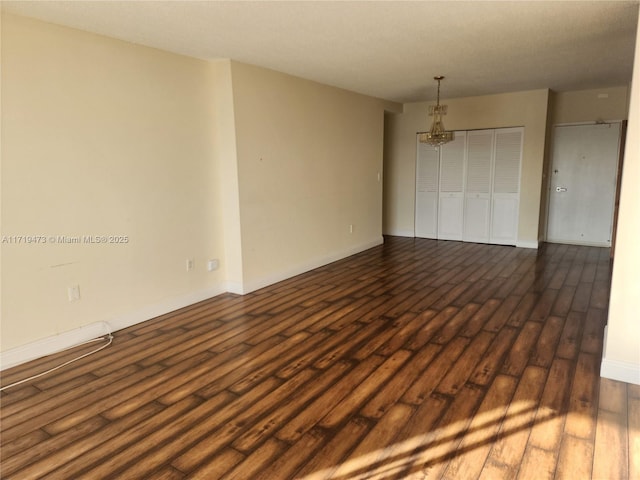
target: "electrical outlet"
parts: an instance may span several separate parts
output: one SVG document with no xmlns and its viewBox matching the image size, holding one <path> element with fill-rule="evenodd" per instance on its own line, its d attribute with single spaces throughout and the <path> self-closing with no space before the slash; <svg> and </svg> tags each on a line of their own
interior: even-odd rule
<svg viewBox="0 0 640 480">
<path fill-rule="evenodd" d="M 210 259 L 207 263 L 207 270 L 211 272 L 212 271 L 217 270 L 219 267 L 219 260 L 217 259 Z"/>
<path fill-rule="evenodd" d="M 75 302 L 80 300 L 80 294 L 79 285 L 73 285 L 68 287 L 68 298 L 69 302 Z"/>
<path fill-rule="evenodd" d="M 186 270 L 189 271 L 193 270 L 194 268 L 194 259 L 192 258 L 188 258 L 186 261 Z"/>
</svg>

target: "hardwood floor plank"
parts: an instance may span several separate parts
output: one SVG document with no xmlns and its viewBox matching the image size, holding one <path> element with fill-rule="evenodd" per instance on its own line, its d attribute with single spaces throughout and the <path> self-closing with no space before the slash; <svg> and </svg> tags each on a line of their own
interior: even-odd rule
<svg viewBox="0 0 640 480">
<path fill-rule="evenodd" d="M 191 474 L 189 476 L 190 479 L 196 480 L 201 480 L 220 479 L 237 465 L 245 459 L 245 456 L 232 449 L 225 449 L 211 461 L 207 463 Z"/>
<path fill-rule="evenodd" d="M 280 455 L 285 449 L 285 445 L 276 439 L 270 438 L 260 447 L 255 450 L 240 463 L 230 472 L 222 477 L 223 480 L 245 480 L 254 477 L 267 465 Z M 198 470 L 193 474 L 198 477 Z"/>
<path fill-rule="evenodd" d="M 155 410 L 151 407 L 146 407 L 122 420 L 111 424 L 101 431 L 97 431 L 93 436 L 83 438 L 75 443 L 61 447 L 56 445 L 55 453 L 29 465 L 29 467 L 20 471 L 20 478 L 41 478 L 42 475 L 47 474 L 54 478 L 74 478 L 87 467 L 96 464 L 121 448 L 132 444 L 154 430 L 158 425 L 176 418 L 194 407 L 200 402 L 196 399 L 190 398 L 163 411 L 154 416 Z"/>
<path fill-rule="evenodd" d="M 628 468 L 629 464 L 628 455 L 628 437 L 625 433 L 625 427 L 627 424 L 626 414 L 613 412 L 606 410 L 599 410 L 594 450 L 594 457 L 592 478 L 597 479 L 625 479 L 630 478 Z"/>
<path fill-rule="evenodd" d="M 52 453 L 58 449 L 63 448 L 81 438 L 98 430 L 106 424 L 105 420 L 99 417 L 93 417 L 79 424 L 54 438 L 50 438 L 28 449 L 22 451 L 8 459 L 2 461 L 2 473 L 4 477 L 19 473 L 16 477 L 21 478 L 39 478 L 33 475 L 34 467 L 26 468 L 28 469 L 17 472 L 23 464 L 35 462 L 35 470 L 41 472 L 46 465 L 49 464 Z"/>
<path fill-rule="evenodd" d="M 436 388 L 436 391 L 443 394 L 455 395 L 468 379 L 472 372 L 473 366 L 477 364 L 484 355 L 495 335 L 482 331 L 472 341 Z"/>
<path fill-rule="evenodd" d="M 278 458 L 268 465 L 253 478 L 256 480 L 270 480 L 278 478 L 295 478 L 294 473 L 302 467 L 312 461 L 317 450 L 327 442 L 327 435 L 324 430 L 316 429 L 312 429 L 306 433 Z M 205 478 L 217 478 L 212 475 Z"/>
<path fill-rule="evenodd" d="M 556 463 L 555 453 L 535 447 L 528 447 L 522 460 L 522 464 L 518 472 L 517 480 L 538 480 L 553 479 L 555 475 Z"/>
<path fill-rule="evenodd" d="M 504 357 L 511 346 L 518 332 L 516 328 L 505 327 L 494 337 L 485 354 L 480 361 L 476 362 L 476 366 L 473 370 L 469 380 L 478 385 L 489 385 L 499 371 Z"/>
<path fill-rule="evenodd" d="M 465 325 L 459 334 L 466 337 L 473 337 L 483 328 L 485 324 L 501 304 L 501 301 L 496 299 L 489 299 L 477 310 Z M 485 329 L 487 331 L 491 331 L 486 329 Z"/>
<path fill-rule="evenodd" d="M 582 340 L 583 326 L 585 314 L 578 312 L 571 312 L 567 315 L 565 323 L 556 351 L 556 356 L 560 358 L 570 359 L 569 360 L 577 358 Z"/>
<path fill-rule="evenodd" d="M 77 382 L 75 378 L 62 384 L 65 388 L 59 388 L 55 387 L 42 391 L 32 386 L 26 387 L 36 391 L 29 396 L 25 398 L 18 392 L 16 396 L 21 400 L 17 402 L 2 402 L 2 413 L 0 417 L 3 421 L 15 414 L 14 421 L 19 423 L 22 419 L 30 417 L 34 414 L 28 409 L 48 410 L 60 403 L 61 398 L 66 402 L 82 397 L 92 391 L 98 390 L 110 385 L 119 379 L 131 375 L 141 369 L 135 365 L 128 366 L 112 374 L 102 378 L 94 376 L 80 376 L 76 378 L 84 381 Z M 22 417 L 16 416 L 25 411 Z M 8 429 L 8 425 L 4 424 L 3 427 Z M 12 391 L 10 397 L 15 393 Z"/>
<path fill-rule="evenodd" d="M 460 391 L 433 430 L 424 434 L 421 440 L 421 444 L 412 454 L 406 462 L 406 469 L 400 478 L 440 478 L 450 460 L 455 457 L 459 445 L 482 398 L 482 390 L 472 385 L 465 385 Z"/>
<path fill-rule="evenodd" d="M 592 475 L 593 455 L 593 442 L 580 438 L 576 438 L 570 435 L 565 435 L 560 446 L 557 469 L 555 478 L 559 480 L 590 479 Z"/>
<path fill-rule="evenodd" d="M 479 309 L 480 305 L 473 303 L 467 305 L 445 324 L 431 340 L 431 342 L 444 345 L 452 340 L 464 326 L 466 326 L 469 320 Z"/>
<path fill-rule="evenodd" d="M 635 397 L 630 393 L 628 399 L 628 434 L 629 456 L 629 478 L 640 478 L 640 397 L 636 396 Z M 629 390 L 631 391 L 631 386 L 628 386 Z M 634 387 L 638 387 L 636 384 Z"/>
<path fill-rule="evenodd" d="M 555 359 L 550 368 L 544 390 L 536 413 L 535 422 L 527 445 L 550 451 L 557 451 L 561 441 L 568 401 L 572 375 L 572 364 L 565 359 Z"/>
<path fill-rule="evenodd" d="M 449 371 L 465 349 L 469 343 L 469 339 L 462 337 L 456 337 L 447 346 L 442 349 L 440 354 L 434 359 L 402 397 L 402 401 L 411 404 L 418 405 L 424 402 L 436 388 L 440 382 Z"/>
<path fill-rule="evenodd" d="M 233 478 L 271 480 L 315 479 L 356 480 L 561 478 L 618 479 L 640 477 L 640 386 L 599 378 L 612 269 L 608 249 L 542 243 L 537 250 L 415 238 L 385 237 L 384 244 L 242 296 L 223 294 L 116 332 L 110 347 L 48 375 L 0 392 L 0 466 L 3 478 L 141 478 L 148 479 Z M 1 372 L 2 386 L 17 381 L 93 348 L 90 344 Z"/>
<path fill-rule="evenodd" d="M 557 290 L 547 289 L 542 292 L 540 297 L 534 307 L 528 319 L 530 321 L 544 322 L 548 317 L 555 302 L 558 292 Z"/>
<path fill-rule="evenodd" d="M 361 415 L 370 418 L 379 418 L 394 405 L 398 402 L 408 388 L 414 383 L 416 378 L 421 374 L 440 351 L 441 347 L 434 344 L 430 344 L 414 355 L 409 363 L 405 364 L 391 380 L 382 388 L 378 392 L 361 410 Z"/>
<path fill-rule="evenodd" d="M 559 291 L 550 313 L 555 316 L 564 317 L 568 314 L 571 308 L 573 301 L 576 289 L 577 288 L 573 286 L 563 285 L 559 290 Z"/>
<path fill-rule="evenodd" d="M 265 440 L 273 432 L 280 429 L 285 422 L 300 411 L 305 404 L 325 391 L 331 386 L 353 366 L 349 362 L 342 360 L 303 386 L 294 386 L 295 396 L 288 393 L 288 400 L 256 423 L 233 441 L 232 446 L 243 453 L 247 453 Z"/>
<path fill-rule="evenodd" d="M 560 337 L 564 324 L 564 319 L 556 316 L 549 316 L 546 320 L 536 343 L 532 351 L 530 359 L 530 364 L 548 368 L 550 367 L 556 352 L 556 347 Z"/>
<path fill-rule="evenodd" d="M 538 322 L 531 321 L 527 321 L 521 330 L 512 347 L 506 356 L 501 369 L 501 373 L 517 376 L 520 376 L 526 367 L 529 361 L 530 353 L 532 351 L 542 329 L 542 325 Z"/>
<path fill-rule="evenodd" d="M 583 439 L 588 440 L 592 442 L 594 438 L 597 417 L 600 357 L 596 355 L 581 353 L 578 358 L 575 371 L 569 402 L 569 410 L 566 416 L 566 421 L 564 429 L 565 433 Z"/>
<path fill-rule="evenodd" d="M 496 311 L 492 314 L 487 322 L 484 326 L 483 329 L 489 332 L 498 332 L 506 323 L 518 304 L 521 300 L 521 296 L 510 295 L 502 301 Z"/>
<path fill-rule="evenodd" d="M 497 463 L 490 458 L 485 462 L 485 463 L 481 472 L 477 480 L 510 480 L 515 478 L 515 474 L 512 469 L 505 465 Z"/>
<path fill-rule="evenodd" d="M 521 327 L 527 320 L 530 316 L 533 308 L 538 300 L 540 295 L 534 292 L 526 292 L 509 319 L 508 324 L 513 327 Z"/>
<path fill-rule="evenodd" d="M 493 462 L 496 470 L 503 473 L 508 472 L 510 476 L 516 472 L 523 457 L 528 439 L 535 420 L 536 411 L 547 377 L 547 370 L 539 367 L 530 366 L 523 372 L 514 395 L 507 409 L 504 420 L 501 425 L 496 440 L 493 445 L 488 460 Z"/>
<path fill-rule="evenodd" d="M 89 418 L 100 411 L 111 406 L 112 397 L 105 398 L 98 391 L 82 396 L 82 402 L 89 406 L 80 410 L 72 400 L 65 403 L 58 403 L 55 407 L 42 411 L 38 409 L 29 416 L 29 411 L 25 411 L 18 415 L 11 416 L 3 421 L 3 430 L 2 435 L 3 441 L 10 441 L 20 436 L 22 431 L 37 428 L 49 427 L 53 422 L 61 421 L 60 427 L 53 430 L 58 433 L 79 423 Z M 115 395 L 119 392 L 124 392 L 123 395 L 129 395 L 128 390 L 146 377 L 152 376 L 161 370 L 160 368 L 150 368 L 138 372 L 114 382 L 111 386 Z"/>
<path fill-rule="evenodd" d="M 591 308 L 589 308 L 587 313 L 583 330 L 582 340 L 580 350 L 587 353 L 598 354 L 602 352 L 604 332 L 604 328 L 606 324 L 606 312 L 602 310 Z"/>
<path fill-rule="evenodd" d="M 368 478 L 373 477 L 385 469 L 385 462 L 388 456 L 387 447 L 393 445 L 399 429 L 406 425 L 415 409 L 404 404 L 396 404 L 386 412 L 352 451 L 341 463 L 332 474 L 330 478 L 350 478 L 359 477 Z"/>
<path fill-rule="evenodd" d="M 517 380 L 512 377 L 502 375 L 495 378 L 488 390 L 478 410 L 474 415 L 468 429 L 457 448 L 455 456 L 449 463 L 442 480 L 456 480 L 462 478 L 477 478 L 482 470 L 485 462 L 517 385 Z"/>
<path fill-rule="evenodd" d="M 318 424 L 326 428 L 333 428 L 350 416 L 365 402 L 374 395 L 376 391 L 394 375 L 411 356 L 411 352 L 406 350 L 398 350 L 375 370 L 370 376 L 355 389 L 338 405 L 327 413 Z"/>
<path fill-rule="evenodd" d="M 121 470 L 123 478 L 142 478 L 166 462 L 168 458 L 175 458 L 187 450 L 203 457 L 224 445 L 224 441 L 234 437 L 243 426 L 243 420 L 250 411 L 255 415 L 255 404 L 263 395 L 268 398 L 279 397 L 283 392 L 291 388 L 291 384 L 276 387 L 277 383 L 271 378 L 262 383 L 254 394 L 245 396 L 233 402 L 228 401 L 230 394 L 225 392 L 206 400 L 180 418 L 165 425 L 151 434 L 147 447 L 137 444 L 110 458 L 108 462 L 103 463 L 88 472 L 93 478 L 100 478 L 112 471 Z M 302 383 L 314 374 L 305 372 L 291 382 Z M 206 443 L 207 449 L 194 447 Z M 181 465 L 174 464 L 179 470 L 184 471 Z M 209 436 L 216 431 L 215 437 Z"/>
<path fill-rule="evenodd" d="M 291 443 L 296 441 L 304 434 L 314 427 L 321 419 L 324 414 L 328 411 L 339 406 L 340 402 L 358 385 L 363 381 L 376 369 L 383 363 L 384 357 L 373 355 L 364 360 L 357 365 L 338 381 L 324 392 L 312 403 L 292 419 L 287 422 L 276 434 L 277 438 Z"/>
<path fill-rule="evenodd" d="M 172 391 L 181 390 L 185 383 L 193 378 L 203 375 L 213 367 L 219 365 L 218 358 L 209 354 L 196 356 L 168 369 L 138 384 L 133 391 L 134 395 L 126 397 L 119 397 L 112 403 L 110 407 L 100 411 L 101 415 L 111 420 L 122 417 L 141 406 L 159 399 L 166 392 L 168 383 L 176 387 Z M 187 396 L 183 395 L 174 399 L 170 402 L 163 402 L 167 404 L 171 404 Z"/>
<path fill-rule="evenodd" d="M 577 287 L 574 296 L 573 301 L 571 305 L 571 310 L 581 312 L 586 312 L 589 306 L 590 298 L 593 285 L 594 284 L 590 283 L 580 282 Z"/>
<path fill-rule="evenodd" d="M 304 464 L 302 469 L 297 471 L 294 478 L 301 480 L 323 480 L 331 477 L 336 468 L 340 465 L 345 456 L 353 449 L 366 434 L 370 428 L 369 422 L 359 417 L 355 417 L 348 421 L 327 444 L 314 455 L 308 462 Z"/>
<path fill-rule="evenodd" d="M 393 354 L 393 353 L 401 348 L 405 348 L 405 344 L 410 341 L 417 330 L 420 329 L 423 324 L 423 317 L 412 312 L 409 312 L 397 319 L 397 331 L 376 350 L 374 353 L 387 357 Z"/>
<path fill-rule="evenodd" d="M 438 313 L 433 310 L 428 310 L 422 313 L 420 319 L 424 326 L 420 330 L 416 332 L 412 340 L 407 344 L 407 348 L 414 350 L 422 348 L 427 342 L 431 341 L 435 334 L 446 325 L 458 313 L 459 309 L 455 307 L 447 307 Z"/>
</svg>

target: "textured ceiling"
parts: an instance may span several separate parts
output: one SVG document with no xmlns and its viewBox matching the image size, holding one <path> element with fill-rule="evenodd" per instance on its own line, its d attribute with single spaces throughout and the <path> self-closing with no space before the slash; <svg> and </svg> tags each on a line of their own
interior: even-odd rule
<svg viewBox="0 0 640 480">
<path fill-rule="evenodd" d="M 354 2 L 312 1 L 299 2 L 193 1 L 53 1 L 2 1 L 3 10 L 203 59 L 230 58 L 381 98 L 403 102 L 428 100 L 435 97 L 434 75 L 446 75 L 442 85 L 442 97 L 447 98 L 544 88 L 561 91 L 624 85 L 630 82 L 638 14 L 638 1 L 429 1 L 415 2 L 393 1 Z"/>
</svg>

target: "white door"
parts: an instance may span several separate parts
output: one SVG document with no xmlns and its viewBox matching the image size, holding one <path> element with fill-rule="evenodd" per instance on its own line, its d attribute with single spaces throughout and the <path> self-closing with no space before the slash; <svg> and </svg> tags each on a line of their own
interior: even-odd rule
<svg viewBox="0 0 640 480">
<path fill-rule="evenodd" d="M 490 243 L 496 244 L 513 245 L 517 243 L 519 212 L 520 184 L 523 140 L 524 129 L 520 127 L 499 129 L 495 131 L 495 156 L 492 186 L 492 208 L 490 234 Z"/>
<path fill-rule="evenodd" d="M 491 194 L 492 162 L 493 154 L 494 130 L 479 130 L 467 132 L 467 153 L 466 184 L 464 204 L 464 216 L 463 241 L 489 243 L 489 230 L 491 210 L 490 198 Z"/>
<path fill-rule="evenodd" d="M 437 238 L 438 212 L 438 192 L 439 170 L 439 151 L 432 146 L 417 141 L 416 180 L 415 230 L 415 236 L 425 238 Z"/>
<path fill-rule="evenodd" d="M 547 240 L 552 242 L 601 246 L 611 246 L 611 239 L 620 133 L 620 123 L 607 124 L 560 126 L 554 128 L 550 182 Z"/>
<path fill-rule="evenodd" d="M 440 171 L 439 194 L 438 223 L 438 239 L 451 240 L 462 240 L 463 226 L 465 150 L 466 132 L 460 132 L 456 131 L 454 140 L 440 147 Z"/>
</svg>

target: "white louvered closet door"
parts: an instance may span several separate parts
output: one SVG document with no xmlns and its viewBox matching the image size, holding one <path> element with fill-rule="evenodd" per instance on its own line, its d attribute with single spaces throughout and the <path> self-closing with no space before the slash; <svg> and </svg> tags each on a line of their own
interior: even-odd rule
<svg viewBox="0 0 640 480">
<path fill-rule="evenodd" d="M 493 178 L 492 205 L 492 216 L 490 234 L 490 242 L 496 244 L 515 245 L 517 240 L 521 166 L 524 128 L 508 128 L 496 130 L 495 137 L 495 157 Z"/>
<path fill-rule="evenodd" d="M 437 238 L 438 212 L 438 190 L 439 168 L 439 151 L 432 146 L 417 141 L 416 182 L 415 228 L 415 236 L 425 238 Z"/>
<path fill-rule="evenodd" d="M 438 225 L 438 239 L 451 240 L 462 240 L 463 226 L 465 158 L 466 132 L 456 131 L 454 140 L 440 147 L 440 171 L 439 194 Z"/>
<path fill-rule="evenodd" d="M 490 235 L 491 201 L 491 187 L 493 162 L 494 130 L 479 130 L 467 132 L 467 151 L 466 184 L 464 204 L 464 217 L 463 240 L 471 242 L 488 243 Z"/>
</svg>

